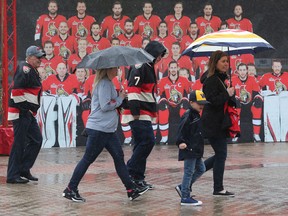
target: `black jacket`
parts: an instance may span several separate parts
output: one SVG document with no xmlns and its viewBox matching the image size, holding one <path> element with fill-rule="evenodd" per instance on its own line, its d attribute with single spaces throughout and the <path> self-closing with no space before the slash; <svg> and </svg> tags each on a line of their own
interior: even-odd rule
<svg viewBox="0 0 288 216">
<path fill-rule="evenodd" d="M 227 131 L 222 129 L 222 125 L 224 116 L 224 106 L 225 102 L 229 100 L 229 95 L 226 89 L 226 85 L 225 88 L 222 83 L 227 78 L 226 74 L 221 74 L 215 71 L 215 74 L 210 77 L 208 77 L 204 80 L 203 87 L 203 91 L 209 104 L 205 105 L 204 110 L 203 108 L 202 118 L 204 137 L 210 138 L 211 137 L 225 138 L 227 134 Z"/>
<path fill-rule="evenodd" d="M 178 160 L 183 160 L 189 158 L 200 158 L 203 156 L 204 150 L 204 140 L 202 134 L 202 125 L 200 115 L 198 112 L 191 107 L 184 114 L 181 118 L 178 133 L 176 144 L 179 148 L 179 144 L 184 143 L 187 145 L 187 149 L 179 149 Z"/>
</svg>

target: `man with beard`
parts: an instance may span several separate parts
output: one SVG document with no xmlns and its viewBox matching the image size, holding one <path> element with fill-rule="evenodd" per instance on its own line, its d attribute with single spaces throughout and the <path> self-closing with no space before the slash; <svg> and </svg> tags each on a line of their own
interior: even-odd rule
<svg viewBox="0 0 288 216">
<path fill-rule="evenodd" d="M 48 4 L 48 9 L 49 13 L 41 15 L 37 20 L 36 24 L 36 28 L 34 38 L 34 40 L 38 42 L 39 40 L 39 46 L 42 41 L 42 46 L 43 46 L 45 41 L 50 40 L 51 40 L 53 36 L 58 35 L 58 29 L 60 22 L 65 21 L 67 21 L 65 17 L 61 15 L 58 15 L 57 10 L 58 12 L 58 6 L 56 0 L 50 0 Z"/>
<path fill-rule="evenodd" d="M 124 28 L 124 34 L 119 35 L 118 37 L 120 41 L 120 45 L 123 46 L 127 46 L 141 48 L 142 44 L 142 39 L 140 35 L 134 33 L 134 25 L 132 20 L 128 19 L 125 21 Z"/>
<path fill-rule="evenodd" d="M 241 5 L 235 5 L 234 10 L 234 17 L 227 20 L 229 30 L 230 29 L 239 29 L 248 31 L 253 32 L 253 28 L 252 24 L 250 20 L 246 18 L 243 18 L 242 13 L 243 15 L 243 10 Z"/>
<path fill-rule="evenodd" d="M 280 94 L 283 91 L 287 91 L 288 85 L 288 73 L 286 72 L 282 72 L 282 65 L 280 60 L 275 59 L 272 63 L 272 68 L 273 72 L 264 74 L 261 78 L 259 82 L 260 88 L 263 90 L 269 90 L 276 93 L 276 94 Z"/>
<path fill-rule="evenodd" d="M 114 2 L 112 9 L 113 13 L 113 14 L 104 18 L 101 25 L 102 33 L 102 35 L 111 41 L 111 39 L 117 37 L 125 31 L 123 31 L 125 22 L 127 19 L 131 19 L 128 16 L 122 15 L 122 7 L 120 2 L 118 1 Z"/>
<path fill-rule="evenodd" d="M 67 61 L 67 60 L 70 56 L 70 55 L 74 53 L 77 46 L 77 42 L 75 37 L 74 36 L 70 36 L 68 33 L 69 30 L 67 22 L 65 21 L 66 22 L 61 22 L 58 29 L 59 29 L 59 35 L 54 36 L 51 41 L 53 42 L 54 46 L 54 51 L 56 56 L 61 56 L 63 60 L 63 61 Z"/>
<path fill-rule="evenodd" d="M 206 3 L 204 6 L 203 13 L 204 11 L 204 16 L 201 16 L 195 19 L 199 29 L 199 37 L 205 34 L 211 33 L 216 31 L 220 28 L 221 20 L 219 17 L 212 15 L 213 9 L 211 4 L 210 3 Z"/>
<path fill-rule="evenodd" d="M 91 26 L 91 36 L 88 36 L 87 39 L 88 43 L 87 50 L 88 53 L 95 52 L 111 47 L 110 41 L 107 38 L 103 37 L 100 35 L 101 31 L 100 24 L 96 23 L 98 22 L 93 22 Z"/>
<path fill-rule="evenodd" d="M 168 76 L 163 78 L 159 81 L 158 88 L 158 93 L 160 97 L 158 104 L 159 123 L 159 127 L 161 136 L 160 144 L 168 144 L 169 119 L 170 113 L 173 109 L 178 109 L 180 118 L 182 116 L 189 106 L 189 102 L 187 97 L 190 91 L 190 85 L 189 80 L 185 77 L 179 76 L 178 67 L 177 62 L 172 60 L 169 64 L 169 72 Z"/>
<path fill-rule="evenodd" d="M 71 31 L 71 35 L 76 37 L 77 39 L 82 38 L 86 38 L 89 34 L 90 36 L 90 27 L 92 23 L 96 22 L 95 18 L 86 14 L 86 3 L 83 1 L 79 1 L 78 0 L 76 9 L 77 11 L 77 15 L 75 16 L 73 16 L 68 19 L 68 24 L 69 28 Z"/>
<path fill-rule="evenodd" d="M 155 15 L 152 14 L 153 9 L 152 4 L 151 2 L 144 2 L 143 9 L 143 14 L 136 17 L 134 21 L 134 25 L 135 27 L 134 29 L 135 33 L 139 34 L 142 38 L 151 38 L 156 35 L 157 35 L 157 28 L 160 22 L 161 22 L 161 18 L 159 16 Z"/>
<path fill-rule="evenodd" d="M 183 36 L 181 42 L 180 41 L 181 48 L 181 52 L 182 52 L 193 42 L 198 38 L 198 29 L 199 31 L 197 24 L 198 23 L 192 22 L 191 22 L 188 30 L 188 34 Z"/>
</svg>

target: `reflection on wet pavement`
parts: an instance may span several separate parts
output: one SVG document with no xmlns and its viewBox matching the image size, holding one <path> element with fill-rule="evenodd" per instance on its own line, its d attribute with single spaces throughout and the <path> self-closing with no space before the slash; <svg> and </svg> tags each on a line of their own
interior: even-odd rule
<svg viewBox="0 0 288 216">
<path fill-rule="evenodd" d="M 196 194 L 196 198 L 204 202 L 202 207 L 180 206 L 180 200 L 174 188 L 182 180 L 183 162 L 177 162 L 178 151 L 176 146 L 156 146 L 149 157 L 146 180 L 155 185 L 156 189 L 149 191 L 138 199 L 132 202 L 128 200 L 124 187 L 115 172 L 113 161 L 109 154 L 105 151 L 98 158 L 95 163 L 91 165 L 79 186 L 80 194 L 88 200 L 85 204 L 74 203 L 61 197 L 62 193 L 71 176 L 75 166 L 84 153 L 85 147 L 65 149 L 56 148 L 42 149 L 31 173 L 40 178 L 38 183 L 30 182 L 26 185 L 12 185 L 6 184 L 6 173 L 8 156 L 0 156 L 0 190 L 1 194 L 0 205 L 0 215 L 134 215 L 220 215 L 288 215 L 287 181 L 288 177 L 288 143 L 255 143 L 251 144 L 236 144 L 228 146 L 228 155 L 224 180 L 225 189 L 237 193 L 234 198 L 212 196 L 213 187 L 211 170 L 205 173 L 193 187 L 193 194 Z M 124 146 L 125 160 L 131 155 L 132 147 Z M 213 152 L 208 144 L 205 148 L 204 158 L 209 157 Z"/>
</svg>

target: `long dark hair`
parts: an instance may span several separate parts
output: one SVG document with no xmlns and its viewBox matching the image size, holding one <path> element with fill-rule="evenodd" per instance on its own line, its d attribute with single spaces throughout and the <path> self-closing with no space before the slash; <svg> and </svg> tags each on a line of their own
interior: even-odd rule
<svg viewBox="0 0 288 216">
<path fill-rule="evenodd" d="M 218 50 L 214 52 L 213 52 L 209 60 L 208 67 L 208 73 L 207 77 L 209 77 L 213 75 L 214 75 L 214 74 L 216 70 L 216 66 L 218 62 L 222 57 L 227 56 L 228 58 L 228 54 L 222 51 Z"/>
</svg>

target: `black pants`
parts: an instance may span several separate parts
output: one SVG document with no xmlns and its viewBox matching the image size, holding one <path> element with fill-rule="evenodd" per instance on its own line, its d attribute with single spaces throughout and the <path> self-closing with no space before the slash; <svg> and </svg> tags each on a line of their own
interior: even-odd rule
<svg viewBox="0 0 288 216">
<path fill-rule="evenodd" d="M 42 142 L 42 135 L 40 129 L 34 116 L 29 112 L 20 114 L 19 119 L 13 120 L 14 140 L 10 154 L 8 165 L 7 174 L 7 179 L 11 180 L 20 177 L 20 173 L 29 172 L 33 165 L 36 159 L 41 148 Z"/>
</svg>

